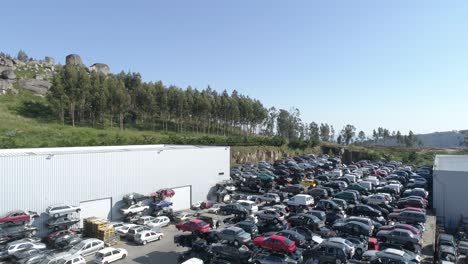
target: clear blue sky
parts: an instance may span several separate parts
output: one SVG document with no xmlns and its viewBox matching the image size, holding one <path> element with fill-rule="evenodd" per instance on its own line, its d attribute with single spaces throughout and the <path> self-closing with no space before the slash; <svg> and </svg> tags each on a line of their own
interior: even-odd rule
<svg viewBox="0 0 468 264">
<path fill-rule="evenodd" d="M 0 50 L 13 54 L 22 48 L 31 56 L 38 58 L 48 55 L 63 63 L 66 54 L 79 53 L 87 66 L 98 61 L 109 64 L 113 72 L 128 70 L 140 72 L 146 82 L 161 80 L 165 83 L 186 87 L 204 88 L 209 85 L 218 90 L 238 91 L 259 99 L 267 106 L 288 109 L 293 106 L 300 109 L 304 121 L 328 122 L 340 128 L 349 122 L 367 133 L 377 126 L 406 132 L 410 129 L 418 133 L 468 128 L 467 120 L 468 108 L 468 1 L 396 1 L 331 1 L 294 1 L 250 0 L 224 1 L 216 0 L 188 1 L 102 1 L 27 1 L 15 0 L 1 3 L 2 28 Z"/>
</svg>

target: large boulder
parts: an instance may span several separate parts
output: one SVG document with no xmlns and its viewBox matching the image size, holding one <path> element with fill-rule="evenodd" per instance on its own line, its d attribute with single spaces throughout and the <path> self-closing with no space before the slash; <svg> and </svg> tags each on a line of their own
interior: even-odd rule
<svg viewBox="0 0 468 264">
<path fill-rule="evenodd" d="M 1 77 L 1 78 L 6 79 L 15 79 L 16 77 L 15 73 L 12 69 L 8 69 L 3 71 L 2 70 Z"/>
<path fill-rule="evenodd" d="M 0 95 L 3 94 L 4 94 L 8 91 L 12 89 L 13 86 L 13 82 L 9 80 L 6 80 L 0 79 Z"/>
<path fill-rule="evenodd" d="M 95 71 L 102 74 L 106 75 L 110 73 L 110 69 L 108 65 L 106 64 L 100 63 L 96 63 L 92 65 L 88 68 L 92 71 Z"/>
<path fill-rule="evenodd" d="M 55 65 L 55 61 L 54 58 L 47 56 L 46 56 L 44 60 L 44 63 L 47 65 Z"/>
<path fill-rule="evenodd" d="M 81 59 L 80 55 L 76 54 L 71 54 L 67 56 L 66 57 L 66 63 L 67 65 L 84 66 L 84 65 Z"/>
<path fill-rule="evenodd" d="M 0 66 L 13 67 L 14 67 L 14 65 L 13 60 L 5 58 L 0 58 Z"/>
<path fill-rule="evenodd" d="M 18 81 L 18 85 L 23 88 L 25 89 L 41 95 L 45 95 L 51 86 L 51 84 L 49 81 L 45 80 L 25 79 Z"/>
</svg>

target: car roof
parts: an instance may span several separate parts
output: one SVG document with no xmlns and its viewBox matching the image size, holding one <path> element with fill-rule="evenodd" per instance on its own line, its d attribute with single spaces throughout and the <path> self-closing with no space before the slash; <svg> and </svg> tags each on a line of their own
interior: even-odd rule
<svg viewBox="0 0 468 264">
<path fill-rule="evenodd" d="M 268 237 L 273 239 L 282 241 L 287 239 L 286 237 L 278 235 L 273 235 Z"/>
<path fill-rule="evenodd" d="M 108 248 L 105 248 L 97 252 L 104 254 L 112 251 L 116 249 L 117 248 L 110 247 L 106 247 Z"/>
<path fill-rule="evenodd" d="M 188 220 L 189 222 L 198 223 L 203 222 L 203 220 L 199 219 L 190 219 Z"/>
<path fill-rule="evenodd" d="M 225 229 L 230 230 L 237 232 L 239 231 L 243 231 L 244 230 L 240 228 L 235 226 L 228 226 L 230 227 L 226 227 Z"/>
</svg>

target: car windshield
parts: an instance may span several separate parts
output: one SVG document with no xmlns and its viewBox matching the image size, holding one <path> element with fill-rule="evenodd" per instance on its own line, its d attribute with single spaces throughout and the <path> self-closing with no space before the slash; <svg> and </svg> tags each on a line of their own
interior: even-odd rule
<svg viewBox="0 0 468 264">
<path fill-rule="evenodd" d="M 96 258 L 100 259 L 104 258 L 104 254 L 103 254 L 99 252 L 97 252 L 95 256 L 96 256 Z"/>
<path fill-rule="evenodd" d="M 288 244 L 288 246 L 293 244 L 294 242 L 291 240 L 287 238 L 284 240 L 284 242 L 287 246 Z"/>
</svg>

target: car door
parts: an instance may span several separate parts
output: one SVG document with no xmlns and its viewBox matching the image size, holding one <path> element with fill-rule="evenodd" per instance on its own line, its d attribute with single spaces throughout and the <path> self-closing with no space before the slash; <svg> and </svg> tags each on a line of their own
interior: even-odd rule
<svg viewBox="0 0 468 264">
<path fill-rule="evenodd" d="M 92 253 L 92 244 L 93 243 L 89 242 L 82 248 L 81 253 L 81 255 L 88 255 L 91 251 Z"/>
</svg>

